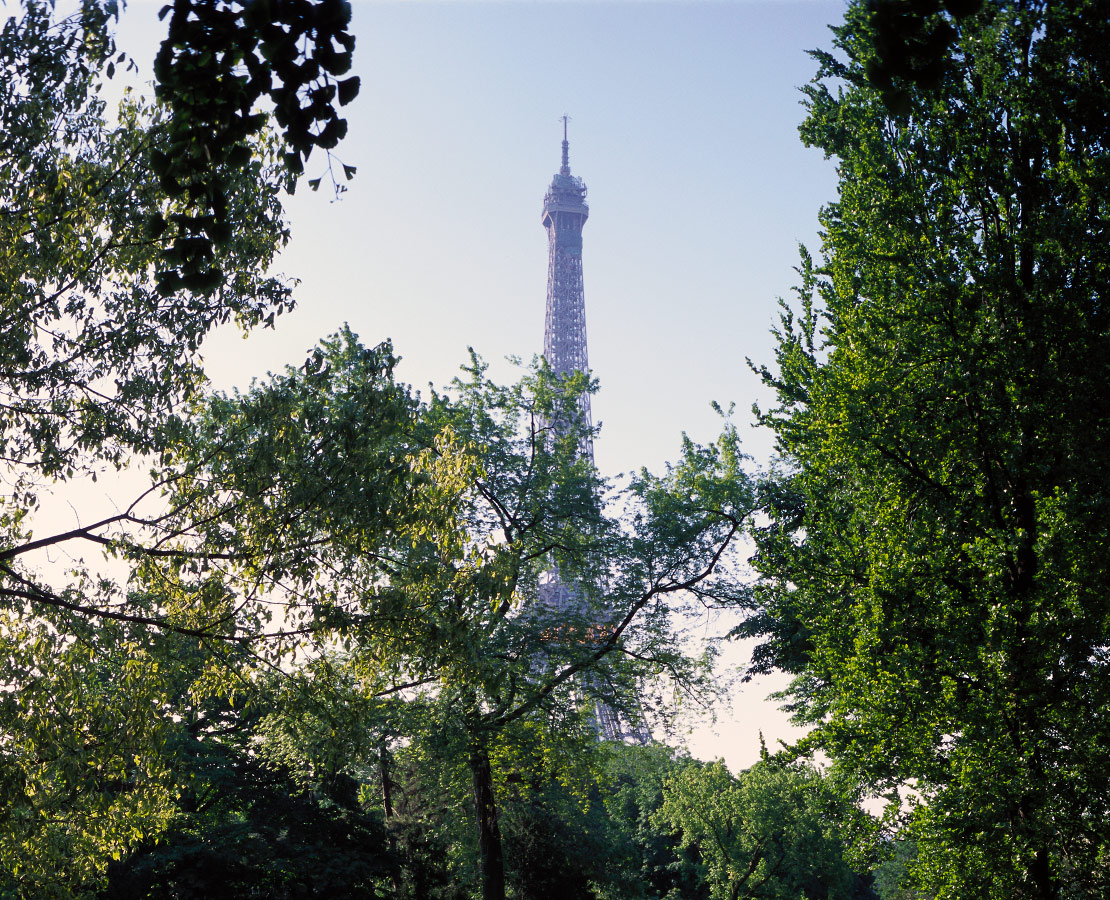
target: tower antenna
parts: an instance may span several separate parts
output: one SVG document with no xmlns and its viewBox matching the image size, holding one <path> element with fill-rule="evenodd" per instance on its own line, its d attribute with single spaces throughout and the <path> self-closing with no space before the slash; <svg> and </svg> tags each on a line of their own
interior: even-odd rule
<svg viewBox="0 0 1110 900">
<path fill-rule="evenodd" d="M 562 143 L 562 157 L 560 174 L 565 175 L 570 175 L 569 158 L 569 145 L 567 137 L 567 124 L 570 118 L 569 116 L 564 114 L 561 118 L 564 126 L 564 135 Z"/>
</svg>

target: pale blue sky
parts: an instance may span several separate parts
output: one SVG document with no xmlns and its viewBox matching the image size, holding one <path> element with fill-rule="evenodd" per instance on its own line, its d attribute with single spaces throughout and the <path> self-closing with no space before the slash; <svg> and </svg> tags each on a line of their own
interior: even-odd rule
<svg viewBox="0 0 1110 900">
<path fill-rule="evenodd" d="M 794 285 L 799 241 L 816 248 L 817 211 L 835 192 L 833 165 L 799 143 L 800 93 L 816 67 L 805 50 L 829 45 L 828 24 L 842 17 L 843 0 L 767 0 L 763 2 L 355 2 L 353 10 L 362 93 L 348 109 L 351 130 L 336 155 L 359 171 L 340 203 L 303 188 L 289 205 L 293 238 L 279 269 L 300 279 L 299 308 L 269 333 L 217 335 L 208 346 L 209 371 L 217 386 L 246 385 L 252 376 L 302 361 L 308 347 L 346 321 L 369 344 L 391 336 L 403 360 L 400 377 L 418 386 L 449 381 L 471 345 L 495 364 L 511 353 L 527 358 L 542 348 L 547 242 L 539 217 L 545 188 L 559 165 L 562 114 L 570 115 L 571 167 L 588 184 L 591 215 L 583 237 L 590 361 L 602 384 L 592 409 L 604 428 L 596 447 L 598 465 L 608 475 L 673 458 L 683 429 L 707 441 L 718 429 L 709 401 L 736 402 L 741 426 L 759 389 L 744 360 L 769 361 L 776 300 Z M 701 754 L 726 756 L 733 765 L 749 764 L 757 753 L 756 727 L 784 735 L 781 717 L 760 704 L 757 688 L 736 699 L 737 721 L 722 723 L 723 737 L 694 747 Z M 154 18 L 161 3 L 133 2 L 124 15 L 122 38 L 146 78 L 164 26 Z M 748 449 L 763 463 L 771 446 L 767 435 L 751 435 Z"/>
</svg>

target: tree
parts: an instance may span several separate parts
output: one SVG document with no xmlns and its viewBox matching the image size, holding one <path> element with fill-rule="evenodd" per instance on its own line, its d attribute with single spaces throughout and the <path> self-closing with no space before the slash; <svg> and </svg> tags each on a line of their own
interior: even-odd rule
<svg viewBox="0 0 1110 900">
<path fill-rule="evenodd" d="M 775 367 L 760 370 L 779 399 L 760 419 L 775 431 L 784 462 L 764 494 L 769 519 L 758 532 L 756 612 L 743 631 L 766 636 L 756 664 L 791 671 L 790 704 L 815 729 L 803 745 L 827 750 L 841 770 L 892 802 L 889 811 L 919 848 L 913 867 L 920 886 L 942 898 L 1099 896 L 1105 893 L 1110 756 L 1107 734 L 1110 496 L 1105 457 L 1110 349 L 1107 303 L 1110 125 L 1102 112 L 1110 98 L 1110 6 L 1092 3 L 996 2 L 965 20 L 934 91 L 911 91 L 909 109 L 892 115 L 865 75 L 874 53 L 865 7 L 854 3 L 835 36 L 839 56 L 818 52 L 819 78 L 809 88 L 803 139 L 839 160 L 840 198 L 822 211 L 823 251 L 819 265 L 802 258 L 799 313 L 783 312 Z"/>
<path fill-rule="evenodd" d="M 157 63 L 159 105 L 128 98 L 113 118 L 98 93 L 125 57 L 117 55 L 112 32 L 120 9 L 115 0 L 89 0 L 62 17 L 48 0 L 26 0 L 0 31 L 0 170 L 0 350 L 8 363 L 0 377 L 0 447 L 7 485 L 0 520 L 0 592 L 11 603 L 105 615 L 105 606 L 47 585 L 20 561 L 50 545 L 77 542 L 106 543 L 140 518 L 126 501 L 123 514 L 61 534 L 28 537 L 39 485 L 120 466 L 131 454 L 158 453 L 179 421 L 181 405 L 204 384 L 197 350 L 210 330 L 233 319 L 244 328 L 266 323 L 293 304 L 289 286 L 267 273 L 287 237 L 279 191 L 293 188 L 312 147 L 333 148 L 346 125 L 334 110 L 357 92 L 357 79 L 335 80 L 350 64 L 349 8 L 339 0 L 285 4 L 267 15 L 266 4 L 201 0 L 176 2 L 166 43 Z M 277 104 L 286 152 L 267 128 L 269 118 L 258 102 L 268 96 Z"/>
<path fill-rule="evenodd" d="M 707 448 L 687 442 L 684 460 L 661 478 L 640 474 L 630 487 L 630 512 L 624 521 L 606 514 L 600 478 L 582 455 L 577 397 L 590 386 L 583 376 L 559 380 L 542 366 L 510 388 L 491 384 L 476 358 L 450 392 L 420 404 L 392 380 L 389 348 L 366 350 L 346 331 L 325 344 L 303 369 L 293 369 L 240 397 L 215 398 L 169 457 L 162 478 L 172 492 L 174 513 L 165 519 L 182 551 L 161 561 L 170 583 L 190 564 L 186 545 L 194 539 L 219 559 L 224 583 L 254 609 L 264 610 L 277 591 L 283 611 L 280 635 L 319 651 L 338 644 L 369 695 L 405 692 L 440 733 L 460 746 L 471 779 L 484 897 L 505 896 L 495 763 L 507 728 L 528 725 L 554 745 L 587 731 L 580 698 L 627 703 L 638 679 L 666 674 L 697 688 L 701 670 L 681 652 L 669 618 L 678 601 L 696 591 L 705 602 L 731 590 L 726 556 L 748 512 L 750 494 L 733 430 Z M 540 574 L 554 566 L 580 590 L 577 606 L 555 610 L 537 603 Z"/>
<path fill-rule="evenodd" d="M 246 166 L 233 171 L 213 165 L 213 174 L 229 181 L 223 208 L 231 232 L 210 261 L 228 272 L 219 282 L 160 292 L 150 272 L 177 238 L 150 234 L 151 219 L 178 216 L 180 204 L 164 191 L 151 165 L 151 155 L 164 150 L 166 112 L 132 99 L 124 103 L 118 124 L 110 125 L 99 92 L 106 38 L 81 17 L 54 22 L 49 4 L 28 3 L 21 18 L 7 19 L 0 44 L 5 139 L 0 148 L 5 176 L 0 187 L 1 208 L 0 295 L 4 355 L 10 362 L 0 383 L 4 395 L 3 452 L 17 485 L 15 503 L 33 505 L 19 488 L 35 477 L 64 478 L 97 462 L 115 464 L 128 452 L 154 449 L 168 413 L 200 383 L 196 349 L 210 328 L 234 318 L 246 325 L 256 324 L 289 304 L 287 287 L 264 274 L 286 237 L 277 196 L 280 184 L 271 148 L 255 143 Z"/>
<path fill-rule="evenodd" d="M 881 92 L 884 105 L 894 114 L 904 114 L 910 110 L 910 89 L 936 90 L 941 81 L 962 21 L 982 9 L 984 0 L 870 0 L 867 6 L 873 51 L 869 56 L 865 70 L 869 83 Z"/>
<path fill-rule="evenodd" d="M 380 820 L 354 805 L 304 791 L 282 772 L 269 770 L 249 759 L 239 759 L 223 783 L 222 809 L 209 811 L 207 821 L 170 831 L 155 845 L 146 846 L 109 870 L 109 885 L 98 895 L 101 900 L 200 900 L 214 896 L 232 896 L 261 900 L 277 897 L 327 898 L 341 896 L 369 900 L 392 898 L 389 877 L 397 865 L 388 852 Z"/>
<path fill-rule="evenodd" d="M 0 751 L 0 895 L 16 898 L 84 898 L 97 888 L 110 861 L 123 857 L 141 836 L 162 833 L 175 817 L 178 781 L 169 754 L 154 752 L 172 743 L 182 728 L 162 714 L 163 710 L 184 711 L 178 702 L 193 680 L 184 674 L 190 654 L 182 641 L 158 636 L 121 622 L 109 622 L 95 627 L 77 620 L 64 635 L 44 621 L 6 613 L 0 631 L 5 688 L 0 697 L 3 740 Z"/>
<path fill-rule="evenodd" d="M 682 846 L 675 838 L 674 830 L 658 815 L 664 801 L 664 785 L 674 776 L 697 763 L 663 745 L 646 746 L 610 745 L 605 748 L 608 757 L 600 785 L 610 822 L 609 829 L 610 854 L 614 862 L 606 888 L 599 896 L 608 900 L 645 900 L 649 898 L 681 898 L 685 900 L 709 900 L 710 892 L 704 865 L 695 846 Z"/>
<path fill-rule="evenodd" d="M 912 880 L 909 874 L 909 866 L 916 856 L 917 850 L 913 842 L 895 841 L 885 848 L 884 858 L 874 869 L 874 884 L 876 892 L 882 900 L 933 900 L 930 896 L 912 886 Z"/>
<path fill-rule="evenodd" d="M 361 760 L 355 735 L 332 729 L 334 737 L 322 766 L 316 747 L 277 741 L 268 720 L 271 715 L 304 716 L 302 721 L 327 716 L 326 697 L 303 697 L 282 678 L 271 677 L 249 687 L 250 696 L 232 705 L 218 695 L 190 713 L 186 727 L 178 731 L 168 754 L 178 788 L 175 813 L 170 828 L 145 840 L 108 868 L 107 886 L 95 896 L 105 900 L 136 900 L 201 898 L 232 895 L 263 900 L 275 897 L 329 898 L 339 895 L 367 900 L 389 897 L 398 866 L 376 805 L 360 803 L 359 784 L 345 769 L 357 771 Z M 335 757 L 345 752 L 345 758 L 338 766 Z"/>
<path fill-rule="evenodd" d="M 575 759 L 562 761 L 562 766 L 548 764 L 546 772 L 537 766 L 520 774 L 498 762 L 500 771 L 510 775 L 511 780 L 500 792 L 500 821 L 505 843 L 507 882 L 513 896 L 522 900 L 542 900 L 556 895 L 570 900 L 594 900 L 598 886 L 613 879 L 615 865 L 612 829 L 593 771 L 588 771 L 588 764 L 597 754 L 597 738 L 591 734 L 593 745 L 578 752 Z"/>
<path fill-rule="evenodd" d="M 227 593 L 214 578 L 193 594 L 176 578 L 157 596 L 146 590 L 140 565 L 132 585 L 91 572 L 78 559 L 70 569 L 40 565 L 44 550 L 62 545 L 114 549 L 130 563 L 160 550 L 143 540 L 167 538 L 136 504 L 121 499 L 119 514 L 52 534 L 35 517 L 40 492 L 165 450 L 204 381 L 198 350 L 211 329 L 234 320 L 244 328 L 267 323 L 293 303 L 288 285 L 268 272 L 287 236 L 279 192 L 293 187 L 295 169 L 267 128 L 267 117 L 238 91 L 230 108 L 224 91 L 195 92 L 197 81 L 216 68 L 225 89 L 244 74 L 276 81 L 272 94 L 287 88 L 315 108 L 299 122 L 323 140 L 314 123 L 338 118 L 322 108 L 349 99 L 356 84 L 332 84 L 343 59 L 333 59 L 320 75 L 288 66 L 352 43 L 334 2 L 308 6 L 318 20 L 304 30 L 305 5 L 287 6 L 261 29 L 264 50 L 287 12 L 297 18 L 285 31 L 302 37 L 295 48 L 250 63 L 226 48 L 206 55 L 197 37 L 230 7 L 216 2 L 176 5 L 181 18 L 169 58 L 159 65 L 164 102 L 152 105 L 129 95 L 118 111 L 109 111 L 98 93 L 126 58 L 117 54 L 112 34 L 120 6 L 112 0 L 89 0 L 61 15 L 50 0 L 26 0 L 0 27 L 0 349 L 0 452 L 4 489 L 0 496 L 0 734 L 0 786 L 5 824 L 0 842 L 0 884 L 17 896 L 64 896 L 94 889 L 110 858 L 167 829 L 177 814 L 175 770 L 163 751 L 180 708 L 176 679 L 203 681 L 213 675 L 197 657 L 226 674 L 244 665 L 242 643 L 229 642 Z M 311 148 L 287 128 L 286 138 L 301 164 Z M 287 96 L 284 111 L 299 114 Z"/>
<path fill-rule="evenodd" d="M 847 806 L 836 797 L 816 770 L 764 760 L 734 778 L 721 760 L 708 766 L 690 765 L 669 777 L 664 786 L 663 801 L 656 818 L 678 835 L 682 846 L 696 848 L 706 867 L 706 878 L 713 900 L 791 900 L 845 900 L 858 895 L 859 885 L 845 858 L 845 842 L 841 832 L 841 821 L 847 814 Z"/>
<path fill-rule="evenodd" d="M 279 676 L 254 734 L 256 754 L 270 766 L 289 772 L 301 790 L 332 794 L 341 785 L 348 796 L 357 796 L 359 809 L 384 824 L 386 846 L 395 863 L 389 877 L 394 900 L 456 900 L 467 896 L 474 877 L 461 862 L 468 858 L 467 821 L 457 810 L 467 795 L 465 766 L 459 764 L 458 743 L 427 725 L 428 711 L 420 701 L 406 701 L 395 693 L 368 695 L 360 679 L 340 653 L 316 656 L 290 675 Z"/>
</svg>

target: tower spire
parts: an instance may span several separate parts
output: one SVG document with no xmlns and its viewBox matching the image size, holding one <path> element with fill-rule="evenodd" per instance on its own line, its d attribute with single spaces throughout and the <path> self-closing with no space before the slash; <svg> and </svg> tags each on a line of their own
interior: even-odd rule
<svg viewBox="0 0 1110 900">
<path fill-rule="evenodd" d="M 570 117 L 565 114 L 562 118 L 564 128 L 564 132 L 562 144 L 562 156 L 560 172 L 561 175 L 570 175 L 569 158 L 569 143 L 567 135 L 567 124 Z"/>
</svg>

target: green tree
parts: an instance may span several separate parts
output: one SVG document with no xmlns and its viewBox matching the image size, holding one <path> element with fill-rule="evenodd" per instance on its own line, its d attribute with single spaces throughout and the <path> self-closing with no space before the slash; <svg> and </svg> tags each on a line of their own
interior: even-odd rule
<svg viewBox="0 0 1110 900">
<path fill-rule="evenodd" d="M 281 817 L 288 832 L 302 816 L 312 818 L 311 804 L 302 797 L 283 807 L 279 801 L 290 784 L 304 795 L 310 786 L 296 784 L 280 765 L 263 772 L 257 753 L 261 711 L 276 700 L 255 668 L 247 646 L 208 642 L 172 629 L 150 629 L 146 624 L 120 621 L 92 622 L 73 616 L 63 632 L 42 621 L 10 613 L 4 620 L 0 648 L 6 661 L 7 689 L 0 698 L 4 739 L 0 786 L 3 798 L 0 822 L 0 895 L 15 898 L 85 898 L 96 896 L 113 868 L 118 875 L 141 855 L 147 871 L 185 851 L 190 860 L 226 858 L 236 844 L 258 869 L 268 851 L 273 868 L 296 869 L 290 860 L 280 863 L 282 843 L 272 841 Z M 246 823 L 268 818 L 275 832 L 254 842 Z M 160 869 L 171 883 L 186 859 Z M 324 838 L 301 834 L 288 838 L 309 845 Z M 328 825 L 326 811 L 317 811 L 315 822 L 321 829 Z M 383 847 L 376 860 L 366 847 L 373 868 L 380 869 Z M 143 608 L 139 597 L 131 597 L 129 608 Z M 333 821 L 331 834 L 341 834 L 342 824 Z M 151 849 L 168 841 L 165 855 Z"/>
<path fill-rule="evenodd" d="M 296 678 L 291 685 L 283 676 L 259 679 L 257 674 L 234 705 L 217 695 L 200 704 L 178 706 L 187 724 L 176 731 L 164 754 L 173 768 L 178 792 L 171 826 L 145 840 L 108 868 L 106 887 L 96 895 L 103 900 L 177 899 L 232 895 L 263 900 L 276 897 L 328 898 L 338 896 L 376 900 L 390 896 L 398 867 L 376 802 L 363 803 L 358 782 L 348 771 L 358 772 L 364 758 L 358 741 L 364 736 L 342 726 L 329 712 L 327 697 L 304 697 Z M 299 742 L 277 740 L 270 718 L 276 714 L 290 721 L 296 716 L 313 732 L 331 719 L 326 748 L 310 738 Z"/>
<path fill-rule="evenodd" d="M 167 111 L 128 99 L 112 125 L 101 98 L 104 35 L 95 34 L 85 19 L 55 21 L 49 4 L 27 3 L 22 17 L 8 18 L 0 36 L 3 123 L 0 240 L 0 340 L 9 363 L 0 382 L 4 397 L 3 454 L 19 486 L 32 476 L 64 477 L 90 461 L 117 463 L 127 452 L 152 450 L 169 412 L 200 383 L 197 348 L 210 328 L 234 318 L 251 326 L 289 304 L 287 287 L 264 273 L 285 240 L 272 147 L 256 142 L 242 171 L 213 166 L 213 173 L 229 180 L 224 209 L 231 233 L 211 259 L 228 274 L 217 283 L 188 286 L 170 296 L 157 288 L 151 272 L 163 253 L 173 250 L 174 235 L 153 236 L 149 226 L 155 216 L 174 218 L 181 204 L 165 192 L 151 164 L 151 155 L 164 149 Z"/>
<path fill-rule="evenodd" d="M 750 508 L 750 492 L 733 430 L 709 448 L 686 443 L 684 460 L 659 479 L 644 473 L 631 484 L 627 518 L 607 515 L 599 476 L 579 453 L 578 396 L 590 386 L 582 376 L 558 381 L 543 367 L 510 388 L 491 384 L 476 359 L 450 392 L 420 404 L 392 382 L 388 349 L 366 350 L 347 332 L 326 343 L 309 363 L 237 397 L 214 399 L 163 473 L 183 521 L 204 523 L 202 545 L 220 556 L 233 590 L 263 611 L 277 591 L 283 612 L 279 635 L 319 650 L 338 642 L 368 694 L 403 691 L 444 736 L 461 747 L 470 774 L 484 897 L 504 897 L 504 867 L 497 801 L 497 761 L 507 729 L 528 725 L 553 746 L 586 728 L 579 696 L 629 704 L 638 679 L 666 674 L 697 685 L 705 673 L 680 651 L 670 614 L 695 588 L 705 601 L 731 589 L 725 558 Z M 556 611 L 537 602 L 541 574 L 553 565 L 580 590 L 577 606 Z M 183 554 L 161 563 L 174 579 L 189 562 Z M 188 529 L 170 517 L 166 525 L 184 537 Z"/>
<path fill-rule="evenodd" d="M 803 258 L 799 316 L 787 309 L 778 332 L 777 366 L 760 370 L 779 399 L 760 419 L 774 430 L 785 462 L 764 495 L 770 519 L 758 533 L 756 611 L 742 632 L 765 634 L 756 668 L 780 667 L 796 675 L 787 695 L 797 714 L 815 728 L 805 745 L 829 752 L 839 769 L 891 801 L 889 813 L 918 845 L 912 868 L 922 888 L 942 898 L 1104 896 L 1110 761 L 1106 646 L 1110 628 L 1110 482 L 1104 460 L 1110 422 L 1110 332 L 1107 311 L 1110 144 L 1110 7 L 1103 1 L 1065 3 L 993 2 L 963 22 L 933 91 L 910 91 L 908 108 L 892 115 L 866 76 L 875 51 L 865 4 L 852 4 L 834 42 L 840 55 L 821 53 L 802 136 L 838 161 L 840 197 L 822 211 L 823 251 L 819 266 Z"/>
<path fill-rule="evenodd" d="M 207 479 L 201 491 L 196 471 L 178 471 L 172 442 L 163 443 L 161 485 L 178 478 L 173 507 L 150 519 L 120 516 L 141 533 L 115 532 L 109 546 L 132 571 L 128 586 L 84 576 L 61 593 L 27 578 L 20 584 L 47 598 L 37 616 L 20 606 L 6 613 L 0 643 L 8 663 L 2 700 L 5 832 L 0 842 L 0 875 L 14 896 L 84 897 L 98 888 L 108 865 L 164 837 L 174 845 L 168 856 L 149 851 L 138 868 L 186 888 L 197 864 L 223 858 L 237 841 L 252 862 L 235 879 L 269 866 L 294 881 L 312 873 L 312 867 L 296 869 L 296 853 L 267 839 L 256 845 L 232 827 L 235 817 L 277 815 L 260 797 L 258 806 L 217 804 L 211 815 L 197 816 L 197 785 L 210 784 L 211 765 L 184 761 L 199 739 L 246 759 L 260 750 L 249 741 L 271 737 L 257 707 L 295 698 L 302 717 L 330 721 L 330 732 L 313 744 L 301 730 L 294 755 L 283 754 L 276 739 L 264 745 L 276 767 L 298 778 L 299 791 L 328 790 L 365 762 L 366 745 L 382 727 L 371 700 L 347 697 L 325 654 L 338 622 L 330 606 L 264 589 L 276 579 L 312 581 L 324 562 L 319 540 L 352 521 L 346 504 L 359 502 L 364 532 L 380 542 L 389 517 L 373 503 L 398 495 L 391 481 L 408 459 L 379 449 L 408 411 L 407 395 L 391 385 L 389 356 L 368 350 L 342 367 L 358 388 L 326 397 L 318 389 L 327 371 L 303 372 L 302 394 L 271 392 L 261 406 L 213 402 L 212 418 L 227 412 L 225 443 L 197 438 Z M 257 696 L 266 662 L 300 670 L 286 691 Z M 226 536 L 237 519 L 261 519 L 260 509 L 271 512 L 266 533 L 250 535 L 244 526 L 233 547 Z M 197 703 L 242 704 L 248 698 L 256 705 L 249 722 L 226 711 L 213 718 Z M 240 788 L 232 770 L 216 778 L 241 800 L 258 779 L 251 774 Z M 330 443 L 334 468 L 313 466 L 321 439 Z M 310 807 L 294 804 L 281 815 L 308 816 Z M 310 667 L 295 653 L 321 652 Z M 220 480 L 238 489 L 232 503 Z M 280 458 L 280 478 L 266 480 Z M 347 736 L 341 746 L 335 735 L 341 724 Z M 72 536 L 101 537 L 94 529 Z M 194 739 L 182 745 L 182 728 Z M 232 458 L 244 443 L 251 450 Z"/>
<path fill-rule="evenodd" d="M 167 828 L 178 813 L 179 775 L 165 749 L 177 731 L 172 716 L 182 714 L 182 682 L 209 694 L 215 673 L 243 667 L 242 644 L 207 642 L 233 635 L 227 592 L 214 576 L 190 592 L 181 580 L 163 580 L 157 597 L 147 591 L 141 566 L 132 585 L 96 576 L 78 560 L 72 567 L 40 565 L 47 547 L 111 547 L 135 562 L 168 535 L 126 498 L 118 498 L 120 513 L 55 534 L 35 518 L 39 493 L 164 450 L 204 381 L 198 349 L 211 329 L 234 320 L 244 328 L 267 323 L 292 304 L 288 285 L 268 273 L 287 237 L 279 193 L 292 187 L 291 164 L 258 110 L 220 91 L 188 94 L 187 86 L 217 67 L 225 88 L 242 75 L 245 58 L 224 52 L 205 55 L 197 37 L 217 14 L 220 3 L 177 4 L 174 11 L 191 22 L 190 50 L 158 66 L 165 102 L 152 105 L 128 95 L 118 110 L 108 110 L 99 92 L 124 61 L 112 39 L 120 6 L 112 0 L 88 0 L 59 12 L 50 0 L 27 0 L 5 13 L 0 31 L 0 313 L 0 453 L 4 486 L 0 496 L 0 772 L 0 801 L 5 823 L 0 842 L 0 884 L 18 897 L 71 896 L 94 889 L 109 861 Z M 350 45 L 343 16 L 329 16 L 322 26 L 298 43 L 294 53 L 276 53 L 275 81 L 308 103 L 307 90 L 321 89 L 309 128 L 329 117 L 322 106 L 349 98 L 354 85 L 327 87 L 343 60 L 315 75 L 287 68 L 318 51 L 320 41 Z M 247 127 L 203 135 L 221 104 L 224 125 L 238 121 Z M 304 159 L 309 148 L 286 128 L 286 149 Z M 267 79 L 274 59 L 254 60 L 252 74 Z M 265 27 L 281 28 L 286 9 Z"/>
<path fill-rule="evenodd" d="M 899 840 L 892 842 L 884 848 L 883 858 L 875 868 L 875 891 L 882 900 L 934 900 L 931 896 L 913 886 L 913 880 L 910 876 L 910 865 L 917 855 L 916 845 L 910 841 Z"/>
<path fill-rule="evenodd" d="M 255 731 L 254 750 L 267 765 L 290 773 L 299 789 L 330 794 L 341 784 L 348 795 L 357 796 L 361 811 L 374 814 L 385 828 L 385 842 L 395 863 L 389 878 L 395 900 L 453 900 L 466 896 L 474 877 L 460 862 L 470 857 L 466 817 L 458 815 L 468 796 L 465 766 L 459 742 L 435 728 L 436 719 L 421 701 L 402 699 L 394 690 L 372 695 L 340 653 L 317 656 L 291 674 L 277 678 Z"/>
<path fill-rule="evenodd" d="M 518 753 L 523 745 L 531 753 L 543 754 L 543 759 L 531 761 L 504 758 L 496 749 L 493 760 L 500 777 L 498 787 L 501 826 L 505 846 L 506 880 L 511 896 L 520 900 L 539 900 L 556 895 L 572 900 L 593 900 L 598 883 L 608 882 L 614 868 L 611 826 L 599 790 L 599 746 L 595 733 L 581 733 L 578 742 L 563 741 L 561 747 L 526 721 L 500 735 L 498 745 L 513 744 Z"/>
<path fill-rule="evenodd" d="M 88 0 L 62 15 L 50 0 L 25 0 L 0 28 L 0 339 L 6 366 L 0 376 L 0 448 L 7 486 L 0 500 L 0 594 L 11 604 L 112 617 L 87 582 L 78 592 L 44 582 L 23 560 L 45 547 L 62 543 L 101 545 L 144 524 L 132 504 L 121 498 L 119 515 L 60 534 L 28 534 L 42 485 L 121 466 L 130 455 L 159 452 L 177 424 L 183 404 L 204 383 L 198 350 L 210 329 L 233 320 L 244 328 L 266 323 L 293 304 L 288 285 L 268 273 L 287 236 L 279 192 L 292 188 L 313 146 L 331 151 L 346 125 L 334 109 L 357 91 L 357 79 L 336 80 L 350 64 L 349 6 L 339 0 L 285 4 L 275 11 L 266 3 L 183 0 L 172 7 L 170 32 L 156 67 L 158 104 L 153 106 L 129 96 L 115 116 L 99 92 L 123 62 L 112 37 L 120 7 L 114 0 Z M 266 97 L 274 104 L 284 144 L 269 133 Z"/>
<path fill-rule="evenodd" d="M 66 634 L 60 634 L 48 624 L 8 613 L 0 630 L 6 688 L 0 695 L 3 742 L 0 746 L 0 895 L 16 898 L 64 898 L 88 896 L 98 885 L 110 861 L 121 858 L 145 835 L 162 833 L 176 815 L 177 781 L 170 758 L 151 751 L 172 741 L 179 729 L 162 711 L 173 707 L 190 682 L 180 676 L 188 648 L 125 623 L 111 622 L 96 626 L 74 621 Z"/>
<path fill-rule="evenodd" d="M 609 841 L 613 870 L 599 895 L 606 900 L 646 900 L 651 897 L 672 900 L 709 900 L 710 892 L 704 865 L 695 846 L 682 846 L 675 839 L 674 830 L 661 820 L 659 813 L 664 801 L 664 785 L 674 776 L 697 763 L 662 745 L 638 746 L 613 745 L 605 747 L 607 759 L 603 777 L 599 783 L 609 817 Z"/>
<path fill-rule="evenodd" d="M 75 623 L 67 635 L 16 619 L 7 623 L 3 650 L 18 688 L 2 696 L 5 735 L 0 826 L 0 895 L 13 898 L 210 897 L 215 887 L 247 896 L 384 896 L 398 868 L 376 797 L 360 797 L 359 780 L 366 777 L 378 715 L 373 700 L 347 697 L 340 679 L 329 680 L 329 690 L 306 691 L 304 673 L 294 678 L 260 672 L 248 647 L 208 642 L 172 631 L 130 623 Z"/>
<path fill-rule="evenodd" d="M 840 825 L 848 807 L 835 796 L 816 770 L 764 760 L 734 778 L 721 761 L 706 766 L 690 765 L 668 778 L 664 786 L 663 802 L 656 819 L 677 834 L 683 846 L 696 848 L 706 868 L 706 877 L 713 900 L 847 900 L 858 893 L 857 879 L 845 859 L 845 844 Z"/>
</svg>

